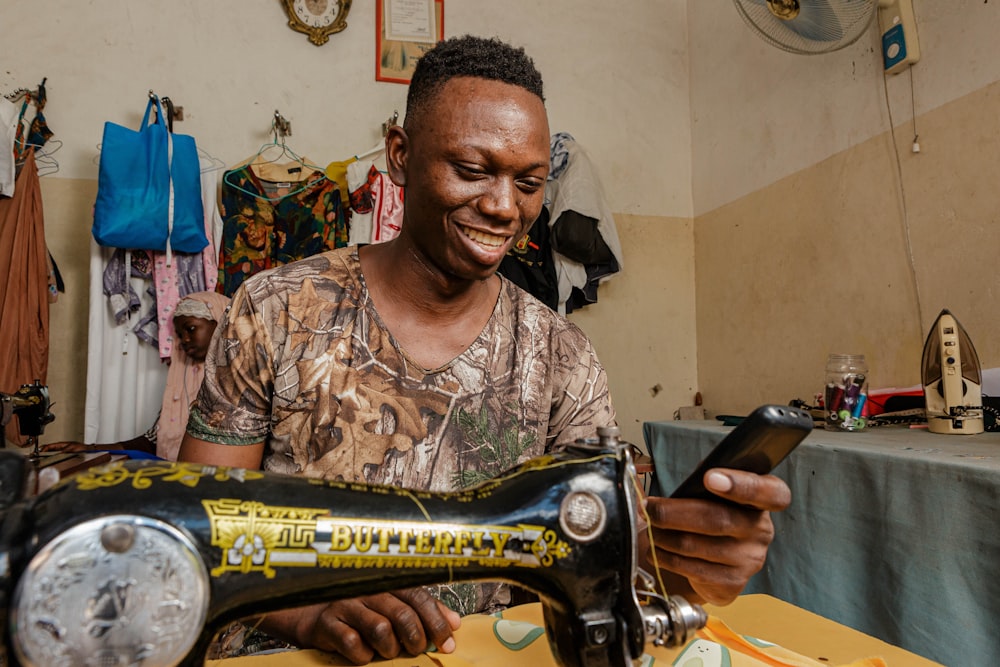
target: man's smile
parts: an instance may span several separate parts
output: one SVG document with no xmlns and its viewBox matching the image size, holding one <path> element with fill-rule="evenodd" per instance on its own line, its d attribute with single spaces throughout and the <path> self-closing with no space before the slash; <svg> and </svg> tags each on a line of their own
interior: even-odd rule
<svg viewBox="0 0 1000 667">
<path fill-rule="evenodd" d="M 507 241 L 506 237 L 496 235 L 459 225 L 459 229 L 470 239 L 482 245 L 492 248 L 497 248 L 501 246 Z"/>
</svg>

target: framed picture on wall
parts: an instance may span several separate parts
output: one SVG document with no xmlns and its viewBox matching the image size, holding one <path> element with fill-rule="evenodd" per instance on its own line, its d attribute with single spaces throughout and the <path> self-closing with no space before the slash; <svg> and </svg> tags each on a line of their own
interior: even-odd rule
<svg viewBox="0 0 1000 667">
<path fill-rule="evenodd" d="M 419 57 L 444 37 L 444 0 L 376 0 L 376 80 L 406 84 L 410 82 L 415 65 Z"/>
</svg>

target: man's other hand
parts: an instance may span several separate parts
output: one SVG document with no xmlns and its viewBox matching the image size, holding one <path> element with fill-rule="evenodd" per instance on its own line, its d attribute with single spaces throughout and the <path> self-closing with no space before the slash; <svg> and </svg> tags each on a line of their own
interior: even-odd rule
<svg viewBox="0 0 1000 667">
<path fill-rule="evenodd" d="M 337 653 L 358 665 L 366 664 L 376 657 L 394 658 L 403 653 L 419 655 L 433 645 L 443 653 L 452 653 L 456 647 L 453 633 L 461 624 L 461 617 L 435 598 L 423 587 L 319 604 L 266 616 L 261 628 L 303 648 L 315 648 Z"/>
</svg>

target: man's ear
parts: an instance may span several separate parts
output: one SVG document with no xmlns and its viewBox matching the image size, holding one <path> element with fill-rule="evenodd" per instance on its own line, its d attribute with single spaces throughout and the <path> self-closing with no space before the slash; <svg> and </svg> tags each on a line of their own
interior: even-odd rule
<svg viewBox="0 0 1000 667">
<path fill-rule="evenodd" d="M 388 175 L 394 184 L 400 187 L 406 187 L 406 178 L 409 147 L 409 138 L 404 129 L 397 124 L 388 129 L 386 137 L 386 162 Z"/>
</svg>

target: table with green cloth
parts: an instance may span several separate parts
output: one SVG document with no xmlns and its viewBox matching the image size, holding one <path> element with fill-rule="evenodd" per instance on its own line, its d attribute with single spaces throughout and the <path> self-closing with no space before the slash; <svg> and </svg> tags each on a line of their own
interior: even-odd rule
<svg viewBox="0 0 1000 667">
<path fill-rule="evenodd" d="M 1000 432 L 975 435 L 942 435 L 903 426 L 884 426 L 851 433 L 814 430 L 774 473 L 787 482 L 793 495 L 790 509 L 773 515 L 776 532 L 764 569 L 752 579 L 745 592 L 769 594 L 943 664 L 955 667 L 996 664 L 1000 657 L 1000 634 L 995 631 L 1000 615 Z M 644 439 L 654 462 L 653 492 L 668 494 L 732 428 L 713 420 L 644 422 Z"/>
</svg>

